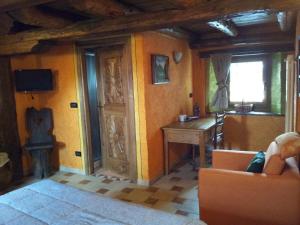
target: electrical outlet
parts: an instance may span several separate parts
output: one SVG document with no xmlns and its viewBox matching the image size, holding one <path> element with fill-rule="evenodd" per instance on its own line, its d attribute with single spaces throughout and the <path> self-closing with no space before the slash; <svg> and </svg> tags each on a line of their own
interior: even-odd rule
<svg viewBox="0 0 300 225">
<path fill-rule="evenodd" d="M 81 157 L 81 151 L 75 151 L 75 156 L 80 157 Z"/>
<path fill-rule="evenodd" d="M 77 102 L 71 102 L 70 105 L 71 108 L 78 108 L 78 106 Z"/>
</svg>

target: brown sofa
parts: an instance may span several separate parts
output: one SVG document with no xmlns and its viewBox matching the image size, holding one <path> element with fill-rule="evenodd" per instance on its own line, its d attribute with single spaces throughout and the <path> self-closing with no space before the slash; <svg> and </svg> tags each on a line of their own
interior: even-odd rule
<svg viewBox="0 0 300 225">
<path fill-rule="evenodd" d="M 213 163 L 212 168 L 204 168 L 199 170 L 199 193 L 200 215 L 201 219 L 210 225 L 300 225 L 300 180 L 299 169 L 295 157 L 290 158 L 286 160 L 286 165 L 281 175 L 268 175 L 264 173 L 258 174 L 248 172 L 244 172 L 256 152 L 242 151 L 215 150 L 213 153 Z"/>
</svg>

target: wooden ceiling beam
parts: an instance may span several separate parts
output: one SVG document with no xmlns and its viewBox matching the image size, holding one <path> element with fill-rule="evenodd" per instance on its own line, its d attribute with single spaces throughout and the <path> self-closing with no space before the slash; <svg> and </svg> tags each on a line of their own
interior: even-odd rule
<svg viewBox="0 0 300 225">
<path fill-rule="evenodd" d="M 33 40 L 35 41 L 26 41 L 15 44 L 13 46 L 5 45 L 0 45 L 0 56 L 6 56 L 19 54 L 32 53 L 43 51 L 43 50 L 48 49 L 51 44 L 50 42 L 39 41 Z"/>
<path fill-rule="evenodd" d="M 236 46 L 229 45 L 219 49 L 213 48 L 215 49 L 204 49 L 198 52 L 199 53 L 199 57 L 204 58 L 209 58 L 211 54 L 224 53 L 231 53 L 233 56 L 244 55 L 262 54 L 278 52 L 290 52 L 294 51 L 294 45 L 295 44 L 292 43 L 288 44 L 280 44 L 260 45 L 255 44 L 247 45 L 243 45 L 238 47 Z"/>
<path fill-rule="evenodd" d="M 210 21 L 209 20 L 208 25 L 224 33 L 229 36 L 236 37 L 238 35 L 238 31 L 236 27 L 232 21 L 230 20 L 226 20 L 222 19 L 224 20 Z"/>
<path fill-rule="evenodd" d="M 183 28 L 177 27 L 173 27 L 175 28 L 167 28 L 159 29 L 158 32 L 177 38 L 190 40 L 194 40 L 196 38 L 196 34 L 187 30 L 186 30 Z"/>
<path fill-rule="evenodd" d="M 174 7 L 184 9 L 186 9 L 190 7 L 194 7 L 200 4 L 205 2 L 206 3 L 209 1 L 205 0 L 163 0 L 165 1 L 169 4 L 173 6 Z"/>
<path fill-rule="evenodd" d="M 67 0 L 67 3 L 73 8 L 78 11 L 86 13 L 92 16 L 99 17 L 112 17 L 121 16 L 137 12 L 137 10 L 128 7 L 115 0 Z"/>
<path fill-rule="evenodd" d="M 280 44 L 293 43 L 294 41 L 294 36 L 292 35 L 281 33 L 271 33 L 267 34 L 264 34 L 248 36 L 241 36 L 234 38 L 221 38 L 202 40 L 198 40 L 191 43 L 190 42 L 190 47 L 193 49 L 199 49 L 208 48 L 212 47 L 212 48 L 220 46 L 231 45 L 235 45 L 237 46 L 245 44 L 262 44 L 260 45 L 269 44 Z"/>
<path fill-rule="evenodd" d="M 42 10 L 36 7 L 29 7 L 31 8 L 26 8 L 13 11 L 9 12 L 9 16 L 10 15 L 16 20 L 25 24 L 36 26 L 39 26 L 45 28 L 61 28 L 66 26 L 70 24 L 72 22 L 68 20 L 50 13 Z"/>
<path fill-rule="evenodd" d="M 5 13 L 1 13 L 3 14 L 0 14 L 0 35 L 8 34 L 12 27 L 13 27 L 13 23 L 14 23 L 13 19 Z"/>
<path fill-rule="evenodd" d="M 210 2 L 199 7 L 195 7 L 184 10 L 173 10 L 157 12 L 135 14 L 133 15 L 121 16 L 111 19 L 86 21 L 71 25 L 61 29 L 39 30 L 38 31 L 24 32 L 14 35 L 7 35 L 0 37 L 0 44 L 8 44 L 17 43 L 21 41 L 45 40 L 76 37 L 94 34 L 103 35 L 121 33 L 128 33 L 140 31 L 153 30 L 200 21 L 207 21 L 220 18 L 230 14 L 234 14 L 246 11 L 250 11 L 272 9 L 282 11 L 295 9 L 296 10 L 300 9 L 300 1 L 288 0 L 253 0 L 249 1 L 231 0 L 222 1 L 218 4 L 211 4 Z"/>
<path fill-rule="evenodd" d="M 280 28 L 283 32 L 287 32 L 291 30 L 294 20 L 295 16 L 295 12 L 291 11 L 282 11 L 277 13 L 277 20 Z"/>
<path fill-rule="evenodd" d="M 243 37 L 254 36 L 258 34 L 282 33 L 279 28 L 278 24 L 274 23 L 267 23 L 262 26 L 261 24 L 255 25 L 245 26 L 239 27 L 239 37 Z M 212 31 L 214 32 L 210 32 L 202 33 L 201 36 L 201 40 L 205 41 L 206 40 L 221 38 L 224 38 L 224 34 L 220 32 L 216 31 Z"/>
<path fill-rule="evenodd" d="M 42 4 L 56 1 L 54 0 L 1 0 L 0 3 L 0 12 L 5 12 L 18 9 L 22 9 L 28 7 Z"/>
</svg>

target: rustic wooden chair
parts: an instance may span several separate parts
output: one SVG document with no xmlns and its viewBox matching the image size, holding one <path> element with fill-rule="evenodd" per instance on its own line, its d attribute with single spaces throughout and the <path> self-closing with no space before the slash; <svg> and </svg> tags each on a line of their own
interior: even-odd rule
<svg viewBox="0 0 300 225">
<path fill-rule="evenodd" d="M 216 123 L 214 128 L 214 132 L 212 140 L 213 145 L 214 149 L 220 148 L 224 148 L 224 127 L 225 115 L 226 115 L 224 111 L 222 112 L 217 112 L 215 115 Z"/>
<path fill-rule="evenodd" d="M 218 148 L 224 149 L 224 123 L 226 114 L 223 110 L 223 112 L 217 112 L 215 115 L 215 125 L 213 131 L 213 132 L 206 146 L 206 158 L 211 158 L 211 151 L 215 149 L 220 149 Z M 200 148 L 199 147 L 193 145 L 192 150 L 192 161 L 191 163 L 195 171 L 198 166 L 196 165 L 198 164 L 196 160 L 196 150 Z M 212 159 L 207 159 L 208 162 L 212 161 L 210 160 Z"/>
<path fill-rule="evenodd" d="M 53 127 L 52 114 L 52 109 L 44 108 L 40 110 L 36 110 L 35 108 L 28 108 L 26 112 L 27 129 L 30 136 L 27 141 L 25 148 L 32 156 L 33 160 L 33 168 L 34 176 L 40 179 L 44 177 L 48 177 L 51 173 L 50 158 L 50 153 L 54 146 L 54 137 L 52 134 Z"/>
</svg>

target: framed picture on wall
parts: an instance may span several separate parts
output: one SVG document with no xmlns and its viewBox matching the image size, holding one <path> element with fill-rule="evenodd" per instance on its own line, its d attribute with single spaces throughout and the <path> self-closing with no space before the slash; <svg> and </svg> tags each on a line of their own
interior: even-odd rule
<svg viewBox="0 0 300 225">
<path fill-rule="evenodd" d="M 152 83 L 155 84 L 164 84 L 169 82 L 168 68 L 169 66 L 169 57 L 164 55 L 160 55 L 152 54 L 151 57 L 152 75 Z"/>
</svg>

